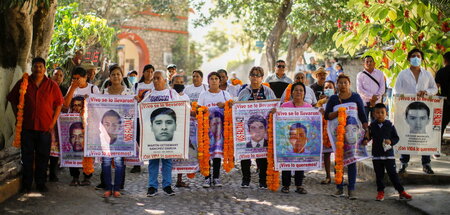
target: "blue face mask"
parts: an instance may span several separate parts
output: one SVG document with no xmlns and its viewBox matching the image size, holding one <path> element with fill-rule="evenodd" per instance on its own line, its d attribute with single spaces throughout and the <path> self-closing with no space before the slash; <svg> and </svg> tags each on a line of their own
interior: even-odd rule
<svg viewBox="0 0 450 215">
<path fill-rule="evenodd" d="M 324 89 L 324 95 L 328 96 L 326 97 L 332 97 L 330 96 L 334 95 L 334 90 L 332 89 Z"/>
<path fill-rule="evenodd" d="M 137 81 L 136 77 L 129 76 L 131 77 L 128 77 L 129 82 L 133 85 L 135 85 L 136 81 Z"/>
<path fill-rule="evenodd" d="M 417 57 L 412 57 L 414 58 L 410 58 L 410 64 L 413 66 L 417 67 L 421 65 L 421 59 Z"/>
</svg>

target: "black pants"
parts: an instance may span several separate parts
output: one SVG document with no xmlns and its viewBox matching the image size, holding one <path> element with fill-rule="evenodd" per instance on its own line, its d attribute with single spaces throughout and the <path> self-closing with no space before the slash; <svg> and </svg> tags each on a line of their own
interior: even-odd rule
<svg viewBox="0 0 450 215">
<path fill-rule="evenodd" d="M 213 158 L 212 166 L 213 172 L 212 170 L 213 174 L 213 179 L 216 179 L 220 177 L 221 158 Z M 209 176 L 205 177 L 205 179 L 207 179 L 211 177 L 211 173 Z M 211 161 L 210 164 L 211 166 Z"/>
<path fill-rule="evenodd" d="M 406 164 L 408 163 L 410 159 L 410 155 L 408 154 L 401 154 L 400 160 L 402 164 Z M 428 155 L 422 155 L 422 160 L 421 158 L 422 165 L 426 165 L 430 164 L 431 160 L 430 156 Z"/>
<path fill-rule="evenodd" d="M 291 184 L 291 171 L 282 171 L 282 186 L 287 186 L 288 188 Z M 304 177 L 304 171 L 295 171 L 295 177 L 294 175 L 295 182 L 295 186 L 302 186 Z"/>
<path fill-rule="evenodd" d="M 385 186 L 383 182 L 384 175 L 386 170 L 390 180 L 394 186 L 395 189 L 399 192 L 405 191 L 404 190 L 404 189 L 400 182 L 396 169 L 395 160 L 393 159 L 389 159 L 387 160 L 373 160 L 373 165 L 376 176 L 377 191 L 384 191 Z"/>
<path fill-rule="evenodd" d="M 56 173 L 56 169 L 57 171 L 58 165 L 59 157 L 55 157 L 51 156 L 49 158 L 50 163 L 49 161 L 49 178 L 52 179 L 57 178 Z"/>
<path fill-rule="evenodd" d="M 446 127 L 450 121 L 450 105 L 446 105 L 446 101 L 444 101 L 443 114 L 442 119 L 441 136 L 444 134 Z"/>
<path fill-rule="evenodd" d="M 80 174 L 80 170 L 82 170 L 82 168 L 72 167 L 69 168 L 70 174 L 71 176 L 75 178 L 79 178 Z M 87 179 L 91 178 L 92 174 L 88 175 L 87 175 L 83 172 L 84 177 Z"/>
<path fill-rule="evenodd" d="M 259 170 L 259 183 L 264 185 L 266 184 L 267 168 L 267 159 L 265 158 L 258 158 L 260 159 L 256 159 L 256 163 Z M 242 180 L 244 182 L 249 183 L 251 179 L 251 173 L 250 169 L 251 165 L 251 160 L 249 159 L 247 160 L 241 160 L 241 164 L 242 174 L 243 175 Z"/>
<path fill-rule="evenodd" d="M 39 131 L 31 130 L 23 130 L 21 134 L 21 153 L 23 170 L 22 171 L 22 182 L 23 188 L 30 189 L 32 185 L 33 181 L 33 163 L 35 163 L 34 175 L 34 179 L 37 186 L 41 186 L 45 185 L 50 152 L 51 138 L 50 132 Z"/>
</svg>

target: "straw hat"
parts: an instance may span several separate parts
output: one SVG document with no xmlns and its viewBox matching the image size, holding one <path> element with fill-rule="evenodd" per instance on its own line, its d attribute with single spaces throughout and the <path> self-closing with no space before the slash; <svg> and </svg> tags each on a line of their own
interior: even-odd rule
<svg viewBox="0 0 450 215">
<path fill-rule="evenodd" d="M 317 78 L 318 80 L 317 75 L 321 73 L 325 73 L 327 77 L 329 73 L 330 72 L 326 70 L 322 67 L 320 67 L 320 68 L 313 72 L 312 73 L 312 77 L 317 80 Z"/>
<path fill-rule="evenodd" d="M 96 66 L 91 62 L 83 62 L 81 65 L 82 68 L 86 70 L 95 69 L 99 68 Z"/>
</svg>

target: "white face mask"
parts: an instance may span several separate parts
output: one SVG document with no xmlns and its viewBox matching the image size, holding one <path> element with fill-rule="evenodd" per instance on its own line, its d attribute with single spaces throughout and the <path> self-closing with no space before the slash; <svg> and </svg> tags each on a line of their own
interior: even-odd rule
<svg viewBox="0 0 450 215">
<path fill-rule="evenodd" d="M 330 96 L 334 95 L 334 89 L 324 89 L 324 95 L 328 96 L 326 97 L 332 97 Z"/>
<path fill-rule="evenodd" d="M 415 57 L 411 58 L 410 59 L 410 64 L 413 66 L 417 67 L 421 65 L 421 58 Z"/>
</svg>

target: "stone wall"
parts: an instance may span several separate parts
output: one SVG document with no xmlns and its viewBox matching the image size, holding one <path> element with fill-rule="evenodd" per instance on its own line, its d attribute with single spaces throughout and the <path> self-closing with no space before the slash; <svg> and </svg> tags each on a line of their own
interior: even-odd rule
<svg viewBox="0 0 450 215">
<path fill-rule="evenodd" d="M 1 150 L 0 151 L 0 185 L 4 184 L 7 181 L 14 178 L 18 177 L 19 173 L 21 169 L 20 158 L 20 150 L 19 150 L 15 148 L 10 145 L 9 146 L 7 145 L 5 149 Z"/>
</svg>

